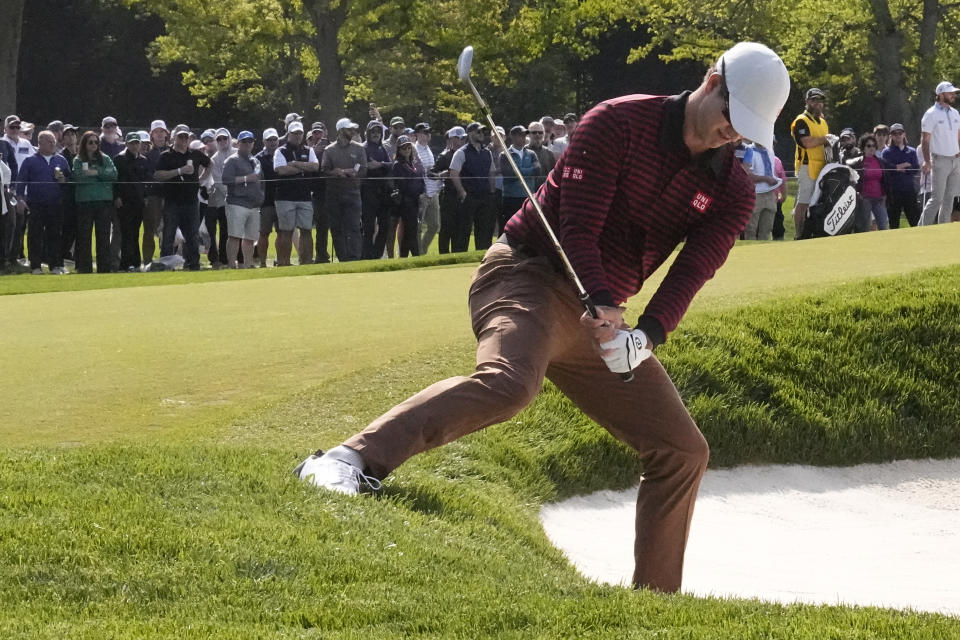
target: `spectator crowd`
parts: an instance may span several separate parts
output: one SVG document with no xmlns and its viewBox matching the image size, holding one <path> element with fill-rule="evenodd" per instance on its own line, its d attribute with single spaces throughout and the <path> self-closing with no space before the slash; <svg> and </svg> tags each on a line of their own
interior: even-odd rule
<svg viewBox="0 0 960 640">
<path fill-rule="evenodd" d="M 114 116 L 103 117 L 99 131 L 82 131 L 57 119 L 34 136 L 34 126 L 13 115 L 6 117 L 0 145 L 0 207 L 0 271 L 66 274 L 70 265 L 79 273 L 157 270 L 181 264 L 192 270 L 201 269 L 201 248 L 212 268 L 267 267 L 270 234 L 275 231 L 275 266 L 290 266 L 295 249 L 300 264 L 423 255 L 437 238 L 440 254 L 468 251 L 472 235 L 474 249 L 486 250 L 526 198 L 526 188 L 510 167 L 511 158 L 529 189 L 535 192 L 546 180 L 575 133 L 578 119 L 572 112 L 555 119 L 549 116 L 499 132 L 507 148 L 480 122 L 453 127 L 436 137 L 427 121 L 409 127 L 401 115 L 386 121 L 373 103 L 365 128 L 342 117 L 330 135 L 323 121 L 306 128 L 299 113 L 286 114 L 283 132 L 267 127 L 259 137 L 246 129 L 234 136 L 225 128 L 196 131 L 181 123 L 171 129 L 159 118 L 146 130 L 122 132 Z M 805 110 L 791 122 L 797 190 L 793 218 L 799 239 L 821 171 L 837 162 L 850 168 L 857 188 L 856 232 L 899 228 L 902 214 L 910 226 L 949 222 L 960 190 L 960 114 L 952 107 L 958 88 L 944 81 L 936 88 L 937 102 L 923 115 L 920 149 L 909 146 L 903 124 L 879 125 L 859 136 L 850 127 L 833 136 L 824 116 L 827 95 L 815 87 L 805 93 Z M 738 156 L 756 186 L 755 212 L 741 237 L 751 240 L 783 239 L 787 174 L 772 150 L 746 140 L 738 145 Z"/>
<path fill-rule="evenodd" d="M 451 128 L 442 134 L 443 148 L 436 147 L 431 124 L 422 121 L 411 128 L 399 115 L 385 122 L 375 105 L 370 106 L 370 121 L 363 128 L 346 117 L 337 121 L 331 136 L 319 120 L 307 129 L 299 113 L 286 114 L 282 132 L 268 127 L 259 137 L 247 129 L 234 136 L 225 128 L 196 131 L 181 123 L 169 129 L 164 120 L 153 120 L 148 130 L 122 132 L 115 117 L 103 117 L 99 131 L 82 132 L 75 126 L 54 120 L 34 136 L 34 126 L 13 115 L 6 117 L 0 147 L 3 212 L 0 227 L 0 267 L 5 273 L 64 274 L 71 268 L 79 273 L 167 269 L 181 264 L 189 270 L 200 270 L 202 249 L 211 268 L 267 267 L 269 238 L 275 230 L 274 266 L 290 265 L 295 251 L 300 264 L 423 255 L 436 239 L 441 253 L 468 251 L 472 235 L 474 249 L 485 250 L 527 196 L 508 164 L 507 153 L 513 157 L 531 191 L 539 188 L 566 147 L 578 121 L 574 113 L 556 119 L 548 117 L 498 133 L 510 142 L 504 150 L 486 126 L 476 122 Z"/>
</svg>

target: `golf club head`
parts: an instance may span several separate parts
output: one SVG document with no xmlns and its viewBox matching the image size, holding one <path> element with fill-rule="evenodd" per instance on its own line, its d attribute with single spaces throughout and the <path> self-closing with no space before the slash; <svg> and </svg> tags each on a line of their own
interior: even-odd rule
<svg viewBox="0 0 960 640">
<path fill-rule="evenodd" d="M 470 83 L 470 72 L 472 64 L 474 50 L 472 46 L 466 46 L 463 50 L 458 59 L 458 74 L 461 81 L 465 83 Z"/>
</svg>

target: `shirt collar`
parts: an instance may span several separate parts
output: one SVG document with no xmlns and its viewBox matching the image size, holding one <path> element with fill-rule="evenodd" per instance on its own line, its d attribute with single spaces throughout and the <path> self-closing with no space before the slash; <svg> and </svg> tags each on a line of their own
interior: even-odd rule
<svg viewBox="0 0 960 640">
<path fill-rule="evenodd" d="M 685 120 L 685 109 L 689 97 L 692 92 L 688 90 L 676 95 L 668 97 L 664 104 L 664 113 L 660 131 L 661 145 L 665 150 L 683 154 L 690 158 L 689 151 L 683 139 L 683 128 Z M 720 150 L 727 149 L 729 145 L 715 149 L 711 149 L 692 160 L 692 164 L 707 169 L 715 176 L 719 175 L 723 167 L 724 155 Z"/>
<path fill-rule="evenodd" d="M 951 111 L 952 107 L 949 105 L 945 105 L 937 101 L 934 106 L 938 109 L 942 110 L 948 113 Z"/>
</svg>

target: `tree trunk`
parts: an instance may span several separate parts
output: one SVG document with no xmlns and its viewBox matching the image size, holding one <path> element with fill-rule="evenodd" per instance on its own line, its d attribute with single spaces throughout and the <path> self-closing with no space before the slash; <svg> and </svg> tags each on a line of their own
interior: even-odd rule
<svg viewBox="0 0 960 640">
<path fill-rule="evenodd" d="M 918 58 L 917 91 L 911 102 L 911 124 L 904 123 L 912 140 L 919 144 L 919 124 L 921 116 L 934 101 L 935 84 L 939 81 L 934 74 L 936 55 L 936 46 L 937 28 L 941 13 L 941 0 L 923 0 L 923 4 L 918 46 Z"/>
<path fill-rule="evenodd" d="M 318 59 L 321 74 L 310 90 L 310 95 L 315 98 L 322 119 L 330 127 L 335 119 L 342 117 L 345 113 L 345 82 L 343 68 L 338 50 L 339 40 L 339 32 L 345 21 L 347 13 L 346 0 L 341 0 L 336 7 L 331 7 L 331 0 L 315 0 L 308 9 L 316 33 L 312 39 L 311 45 L 314 49 Z"/>
<path fill-rule="evenodd" d="M 877 86 L 879 90 L 879 122 L 902 122 L 910 134 L 916 133 L 918 122 L 913 113 L 913 107 L 907 99 L 905 90 L 907 86 L 903 65 L 903 49 L 906 38 L 901 26 L 893 21 L 889 9 L 888 0 L 870 0 L 874 19 L 874 44 L 873 48 L 877 77 Z"/>
<path fill-rule="evenodd" d="M 17 75 L 23 13 L 25 0 L 5 0 L 6 9 L 0 23 L 0 88 L 0 117 L 15 113 L 17 105 Z"/>
</svg>

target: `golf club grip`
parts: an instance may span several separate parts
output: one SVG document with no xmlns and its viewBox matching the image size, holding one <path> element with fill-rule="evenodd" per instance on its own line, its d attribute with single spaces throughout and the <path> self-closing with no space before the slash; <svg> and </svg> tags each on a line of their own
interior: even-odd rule
<svg viewBox="0 0 960 640">
<path fill-rule="evenodd" d="M 579 296 L 579 298 L 586 310 L 592 318 L 599 319 L 599 315 L 593 302 L 588 293 L 584 291 Z M 633 381 L 634 376 L 633 372 L 628 372 L 619 374 L 622 382 L 627 383 Z"/>
</svg>

